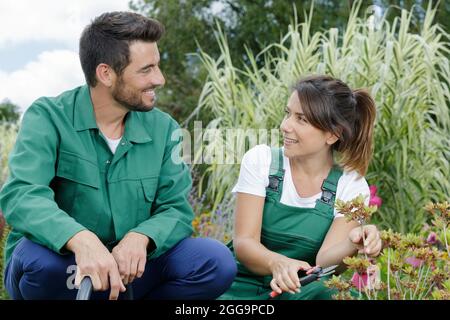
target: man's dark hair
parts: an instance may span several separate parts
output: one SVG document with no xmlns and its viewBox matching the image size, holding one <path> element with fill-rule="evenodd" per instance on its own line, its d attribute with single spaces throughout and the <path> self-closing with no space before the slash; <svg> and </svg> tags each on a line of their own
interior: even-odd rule
<svg viewBox="0 0 450 320">
<path fill-rule="evenodd" d="M 164 32 L 164 26 L 159 22 L 136 13 L 128 12 L 109 12 L 96 17 L 84 30 L 81 36 L 79 46 L 79 55 L 82 68 L 87 82 L 91 87 L 95 87 L 97 83 L 96 74 L 96 68 L 100 63 L 104 63 L 112 67 L 115 72 L 120 76 L 129 62 L 129 46 L 131 42 L 139 40 L 149 42 L 156 42 L 160 39 Z"/>
</svg>

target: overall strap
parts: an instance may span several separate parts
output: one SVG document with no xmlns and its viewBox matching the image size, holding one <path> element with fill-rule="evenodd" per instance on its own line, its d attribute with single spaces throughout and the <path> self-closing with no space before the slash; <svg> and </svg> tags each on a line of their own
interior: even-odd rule
<svg viewBox="0 0 450 320">
<path fill-rule="evenodd" d="M 269 175 L 269 184 L 266 188 L 267 195 L 272 194 L 276 195 L 278 200 L 281 198 L 283 182 L 285 172 L 283 166 L 283 153 L 281 148 L 271 147 L 271 161 Z"/>
<path fill-rule="evenodd" d="M 322 191 L 322 195 L 320 199 L 317 200 L 315 208 L 321 212 L 328 215 L 334 216 L 334 205 L 337 187 L 339 179 L 342 175 L 342 170 L 335 164 L 330 171 L 327 178 L 323 182 L 321 187 Z"/>
</svg>

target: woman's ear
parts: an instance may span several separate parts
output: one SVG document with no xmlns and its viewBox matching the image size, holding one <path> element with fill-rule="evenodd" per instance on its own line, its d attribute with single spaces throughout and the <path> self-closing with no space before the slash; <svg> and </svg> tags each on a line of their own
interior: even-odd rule
<svg viewBox="0 0 450 320">
<path fill-rule="evenodd" d="M 332 145 L 337 141 L 339 140 L 339 137 L 332 133 L 329 133 L 329 135 L 326 141 L 326 142 L 328 145 Z"/>
<path fill-rule="evenodd" d="M 105 86 L 107 87 L 111 87 L 112 86 L 114 81 L 113 80 L 115 77 L 115 73 L 110 66 L 104 63 L 100 63 L 96 68 L 96 74 L 97 80 Z"/>
</svg>

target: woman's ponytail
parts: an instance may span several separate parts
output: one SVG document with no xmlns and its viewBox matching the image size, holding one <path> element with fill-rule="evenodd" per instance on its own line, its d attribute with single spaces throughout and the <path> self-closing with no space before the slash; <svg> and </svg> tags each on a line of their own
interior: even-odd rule
<svg viewBox="0 0 450 320">
<path fill-rule="evenodd" d="M 364 176 L 367 170 L 373 151 L 373 133 L 376 110 L 375 102 L 368 92 L 364 89 L 357 89 L 353 91 L 355 103 L 354 108 L 354 117 L 353 138 L 348 142 L 346 150 L 342 150 L 342 164 L 357 171 Z"/>
</svg>

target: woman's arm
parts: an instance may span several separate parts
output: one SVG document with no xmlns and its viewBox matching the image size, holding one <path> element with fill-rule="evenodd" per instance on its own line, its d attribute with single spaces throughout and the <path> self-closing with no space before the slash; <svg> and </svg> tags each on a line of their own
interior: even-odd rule
<svg viewBox="0 0 450 320">
<path fill-rule="evenodd" d="M 251 271 L 256 274 L 261 275 L 272 275 L 273 278 L 270 284 L 271 288 L 277 292 L 287 291 L 292 293 L 299 292 L 300 283 L 297 272 L 301 269 L 306 270 L 311 270 L 311 266 L 306 262 L 290 258 L 272 251 L 263 246 L 260 241 L 264 201 L 263 197 L 237 192 L 237 204 L 235 216 L 235 233 L 233 243 L 237 259 Z"/>
<path fill-rule="evenodd" d="M 323 267 L 334 265 L 339 265 L 337 272 L 345 271 L 345 264 L 341 261 L 347 256 L 352 256 L 357 252 L 357 248 L 350 240 L 348 235 L 353 228 L 358 227 L 358 223 L 354 221 L 349 222 L 348 223 L 344 217 L 335 218 L 328 232 L 316 257 L 316 264 Z"/>
<path fill-rule="evenodd" d="M 275 259 L 283 256 L 270 250 L 260 243 L 263 210 L 265 198 L 250 194 L 238 192 L 237 196 L 235 218 L 234 237 L 233 244 L 237 259 L 251 271 L 259 275 L 271 275 L 270 263 Z"/>
<path fill-rule="evenodd" d="M 381 249 L 381 242 L 377 228 L 373 225 L 368 225 L 364 226 L 364 231 L 366 242 L 365 247 L 363 244 L 363 239 L 361 229 L 358 223 L 354 221 L 347 222 L 344 217 L 335 218 L 316 257 L 316 264 L 323 267 L 334 265 L 339 265 L 337 272 L 338 273 L 345 271 L 346 267 L 342 261 L 345 257 L 354 255 L 357 251 L 365 248 L 366 252 L 369 256 L 374 256 L 378 255 Z"/>
</svg>

